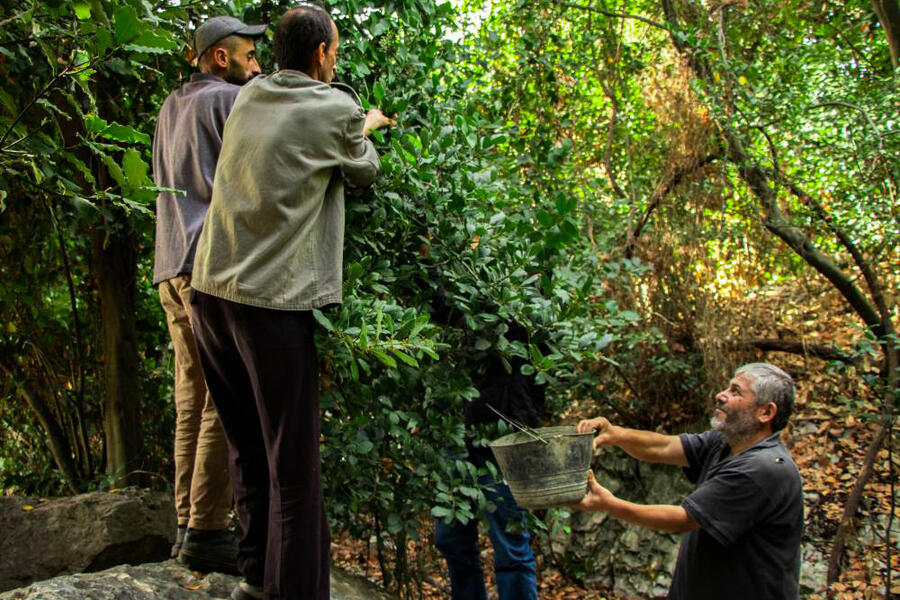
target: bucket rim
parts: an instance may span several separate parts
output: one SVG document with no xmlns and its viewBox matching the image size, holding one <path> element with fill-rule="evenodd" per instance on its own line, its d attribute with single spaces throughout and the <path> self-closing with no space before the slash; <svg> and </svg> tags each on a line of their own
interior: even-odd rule
<svg viewBox="0 0 900 600">
<path fill-rule="evenodd" d="M 489 443 L 489 447 L 494 448 L 501 448 L 531 444 L 542 444 L 542 442 L 533 438 L 522 432 L 518 431 L 505 435 Z M 532 430 L 540 436 L 552 436 L 553 438 L 566 437 L 593 437 L 593 432 L 581 433 L 577 433 L 574 425 L 557 426 L 537 428 Z"/>
</svg>

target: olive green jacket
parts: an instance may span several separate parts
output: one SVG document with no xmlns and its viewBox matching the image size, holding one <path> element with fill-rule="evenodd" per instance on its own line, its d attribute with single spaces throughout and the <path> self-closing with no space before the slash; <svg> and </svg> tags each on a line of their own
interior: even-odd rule
<svg viewBox="0 0 900 600">
<path fill-rule="evenodd" d="M 380 172 L 380 163 L 373 145 L 363 134 L 365 115 L 354 92 L 345 86 L 333 87 L 298 71 L 285 70 L 253 79 L 240 91 L 223 131 L 223 144 L 216 170 L 212 198 L 197 247 L 192 284 L 196 290 L 242 304 L 285 310 L 307 310 L 341 302 L 342 257 L 344 226 L 344 184 L 360 188 L 372 184 Z"/>
</svg>

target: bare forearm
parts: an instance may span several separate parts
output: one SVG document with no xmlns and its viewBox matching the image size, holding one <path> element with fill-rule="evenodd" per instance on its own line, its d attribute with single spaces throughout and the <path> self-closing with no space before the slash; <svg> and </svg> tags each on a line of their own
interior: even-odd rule
<svg viewBox="0 0 900 600">
<path fill-rule="evenodd" d="M 687 466 L 687 461 L 684 455 L 680 439 L 676 436 L 667 435 L 649 431 L 612 426 L 609 432 L 609 443 L 619 447 L 633 457 L 646 462 L 670 464 L 680 466 Z"/>
<path fill-rule="evenodd" d="M 671 505 L 642 505 L 629 502 L 612 496 L 608 500 L 604 509 L 613 518 L 646 528 L 666 532 L 683 532 L 699 528 L 698 524 L 692 519 L 682 507 Z"/>
<path fill-rule="evenodd" d="M 588 471 L 588 493 L 577 503 L 571 506 L 577 510 L 583 510 L 593 512 L 605 512 L 614 518 L 649 529 L 671 532 L 682 532 L 699 528 L 699 526 L 681 506 L 665 505 L 641 505 L 619 499 L 607 489 L 598 483 L 592 471 Z"/>
<path fill-rule="evenodd" d="M 366 115 L 363 132 L 364 136 L 369 136 L 371 132 L 380 128 L 395 125 L 396 121 L 386 116 L 378 109 L 370 109 Z"/>
</svg>

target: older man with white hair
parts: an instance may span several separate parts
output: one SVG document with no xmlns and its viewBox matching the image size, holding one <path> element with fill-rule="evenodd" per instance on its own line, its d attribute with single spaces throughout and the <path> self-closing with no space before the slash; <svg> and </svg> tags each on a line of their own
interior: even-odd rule
<svg viewBox="0 0 900 600">
<path fill-rule="evenodd" d="M 799 471 L 779 437 L 793 409 L 795 387 L 789 374 L 768 363 L 751 363 L 738 368 L 727 388 L 718 394 L 710 431 L 699 434 L 668 435 L 616 426 L 603 417 L 582 421 L 576 426 L 579 432 L 598 431 L 593 446 L 615 445 L 641 461 L 681 466 L 696 489 L 679 505 L 641 505 L 622 500 L 600 485 L 589 471 L 589 492 L 574 508 L 589 511 L 603 511 L 617 519 L 651 529 L 687 533 L 681 543 L 668 599 L 673 600 L 797 600 L 798 591 L 803 510 L 802 484 Z"/>
</svg>

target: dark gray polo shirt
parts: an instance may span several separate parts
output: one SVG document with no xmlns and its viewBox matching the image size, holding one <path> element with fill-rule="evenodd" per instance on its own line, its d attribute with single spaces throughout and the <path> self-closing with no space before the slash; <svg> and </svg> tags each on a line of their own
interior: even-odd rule
<svg viewBox="0 0 900 600">
<path fill-rule="evenodd" d="M 206 212 L 211 200 L 216 165 L 222 145 L 222 135 L 225 123 L 241 87 L 227 82 L 212 74 L 193 73 L 189 82 L 174 91 L 164 102 L 159 115 L 153 145 L 153 173 L 156 186 L 175 189 L 179 192 L 161 192 L 157 197 L 154 275 L 153 280 L 154 285 L 182 274 L 190 274 L 193 269 L 194 254 Z"/>
<path fill-rule="evenodd" d="M 734 457 L 729 458 L 730 448 L 718 430 L 696 435 L 682 434 L 681 440 L 689 465 L 685 470 L 687 477 L 698 486 L 682 505 L 701 528 L 687 533 L 681 544 L 669 596 L 669 600 L 797 600 L 799 593 L 800 546 L 803 523 L 802 483 L 798 469 L 781 441 L 780 431 Z"/>
</svg>

